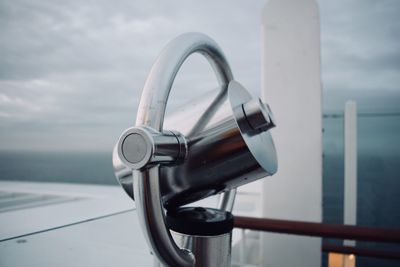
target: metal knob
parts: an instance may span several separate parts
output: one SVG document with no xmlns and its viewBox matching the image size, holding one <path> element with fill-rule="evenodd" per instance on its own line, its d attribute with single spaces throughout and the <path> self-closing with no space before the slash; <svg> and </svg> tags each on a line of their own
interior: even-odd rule
<svg viewBox="0 0 400 267">
<path fill-rule="evenodd" d="M 185 158 L 187 151 L 187 144 L 185 138 L 180 133 L 171 131 L 163 131 L 162 133 L 148 127 L 132 127 L 123 132 L 118 142 L 118 150 L 119 156 L 125 165 L 135 170 L 139 170 L 146 167 L 150 167 L 157 163 L 168 164 L 178 163 Z"/>
<path fill-rule="evenodd" d="M 266 131 L 276 126 L 275 120 L 269 105 L 264 103 L 259 99 L 253 99 L 246 103 L 242 105 L 243 111 L 249 124 L 252 129 L 262 131 Z"/>
</svg>

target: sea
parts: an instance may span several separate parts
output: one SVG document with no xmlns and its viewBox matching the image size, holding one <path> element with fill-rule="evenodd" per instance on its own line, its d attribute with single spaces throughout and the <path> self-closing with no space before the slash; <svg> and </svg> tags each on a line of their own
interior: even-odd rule
<svg viewBox="0 0 400 267">
<path fill-rule="evenodd" d="M 400 230 L 400 115 L 396 113 L 360 113 L 357 119 L 357 150 L 358 154 L 357 169 L 357 225 L 388 228 Z M 344 122 L 342 114 L 325 114 L 323 120 L 323 223 L 343 224 L 344 170 Z M 400 261 L 363 257 L 357 257 L 356 262 L 358 267 L 373 267 L 377 266 L 388 267 L 400 267 Z M 400 245 L 369 242 L 357 242 L 357 246 L 365 248 L 389 251 L 400 251 Z M 326 243 L 341 245 L 341 241 L 325 239 Z M 327 266 L 327 256 L 323 255 L 322 266 Z"/>
<path fill-rule="evenodd" d="M 358 114 L 358 174 L 357 225 L 400 229 L 400 114 Z M 117 185 L 111 162 L 111 152 L 54 152 L 0 151 L 0 180 L 97 184 Z M 323 120 L 323 222 L 343 224 L 343 181 L 344 165 L 343 114 L 325 114 Z M 357 257 L 357 266 L 399 266 L 399 262 L 391 260 Z M 367 242 L 358 242 L 357 245 L 368 248 L 392 250 L 400 251 L 400 246 Z M 326 239 L 324 242 L 340 245 L 339 241 Z M 322 255 L 323 267 L 327 264 L 327 255 Z"/>
</svg>

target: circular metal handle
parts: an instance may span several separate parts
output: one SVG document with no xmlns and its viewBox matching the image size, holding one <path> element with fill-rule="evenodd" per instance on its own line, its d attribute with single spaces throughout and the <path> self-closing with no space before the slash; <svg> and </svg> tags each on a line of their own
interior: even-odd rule
<svg viewBox="0 0 400 267">
<path fill-rule="evenodd" d="M 210 38 L 204 34 L 196 33 L 188 33 L 180 36 L 170 42 L 157 59 L 151 70 L 144 87 L 139 106 L 136 122 L 136 126 L 145 126 L 150 127 L 157 131 L 162 132 L 164 117 L 168 98 L 173 82 L 178 71 L 185 60 L 189 56 L 193 53 L 200 53 L 208 60 L 215 72 L 222 89 L 226 91 L 228 83 L 234 78 L 228 63 L 218 45 Z M 141 170 L 133 170 L 134 193 L 137 211 L 142 228 L 145 232 L 145 236 L 153 252 L 164 265 L 171 266 L 193 266 L 195 262 L 195 258 L 191 252 L 178 248 L 165 225 L 164 212 L 161 197 L 159 182 L 159 165 Z M 230 211 L 233 206 L 235 191 L 231 190 L 223 195 L 219 204 L 219 208 Z"/>
</svg>

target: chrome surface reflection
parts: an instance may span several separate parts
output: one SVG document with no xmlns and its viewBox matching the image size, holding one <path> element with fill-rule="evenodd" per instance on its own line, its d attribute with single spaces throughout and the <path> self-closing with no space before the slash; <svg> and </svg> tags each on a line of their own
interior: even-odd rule
<svg viewBox="0 0 400 267">
<path fill-rule="evenodd" d="M 150 72 L 145 84 L 142 94 L 138 110 L 136 121 L 136 126 L 147 126 L 162 134 L 165 111 L 168 98 L 172 84 L 179 69 L 188 56 L 194 53 L 200 53 L 208 60 L 215 72 L 222 89 L 233 79 L 233 75 L 224 55 L 217 44 L 207 36 L 199 33 L 189 33 L 180 36 L 171 41 L 158 57 Z M 159 171 L 159 166 L 157 165 L 148 169 L 144 169 L 140 171 L 134 170 L 133 181 L 134 195 L 140 223 L 151 250 L 161 263 L 168 266 L 194 266 L 195 259 L 192 253 L 186 250 L 178 248 L 172 239 L 170 232 L 165 226 L 163 205 L 161 199 Z M 227 201 L 232 201 L 231 193 L 226 196 Z M 225 207 L 232 207 L 233 203 L 227 206 Z M 123 174 L 122 169 L 118 173 Z M 116 149 L 119 150 L 121 146 Z"/>
<path fill-rule="evenodd" d="M 215 42 L 203 34 L 189 33 L 180 36 L 172 41 L 162 52 L 155 62 L 145 83 L 140 102 L 135 126 L 125 131 L 120 138 L 113 152 L 113 163 L 118 180 L 128 195 L 135 199 L 137 211 L 142 229 L 152 252 L 164 266 L 195 266 L 196 260 L 190 251 L 180 248 L 176 245 L 165 225 L 164 208 L 173 209 L 217 193 L 223 193 L 219 204 L 221 209 L 231 211 L 234 199 L 236 187 L 275 173 L 277 169 L 276 151 L 269 130 L 276 125 L 269 107 L 257 99 L 253 99 L 241 85 L 233 80 L 233 75 L 223 54 Z M 207 59 L 215 71 L 220 87 L 204 96 L 178 110 L 165 118 L 166 105 L 172 84 L 179 69 L 188 56 L 193 53 L 200 53 Z M 222 255 L 218 253 L 212 261 L 217 263 Z M 204 261 L 203 256 L 196 261 Z"/>
<path fill-rule="evenodd" d="M 268 113 L 260 116 L 267 116 L 262 126 L 255 129 L 250 125 L 243 108 L 245 104 L 253 101 L 251 95 L 237 82 L 231 81 L 227 90 L 216 90 L 185 106 L 165 118 L 164 128 L 177 130 L 185 137 L 187 144 L 187 155 L 183 163 L 175 166 L 160 166 L 161 190 L 164 204 L 166 208 L 173 208 L 199 200 L 208 196 L 226 191 L 275 173 L 277 169 L 276 151 L 269 131 L 265 131 L 266 120 L 269 119 Z M 259 103 L 258 113 L 262 113 L 265 105 L 256 99 L 255 103 Z"/>
<path fill-rule="evenodd" d="M 225 234 L 214 236 L 197 236 L 187 235 L 171 231 L 174 239 L 178 246 L 190 250 L 196 256 L 196 260 L 195 267 L 227 267 L 231 266 L 231 246 L 232 232 Z"/>
<path fill-rule="evenodd" d="M 227 90 L 216 89 L 210 92 L 178 109 L 173 113 L 165 117 L 164 128 L 177 130 L 185 144 L 185 160 L 176 165 L 160 166 L 160 184 L 163 204 L 167 208 L 175 208 L 215 194 L 223 192 L 275 173 L 277 169 L 277 161 L 275 148 L 270 134 L 269 129 L 275 126 L 273 116 L 268 106 L 264 104 L 258 99 L 254 99 L 239 83 L 231 81 Z M 117 163 L 114 164 L 119 181 L 132 198 L 130 170 L 115 156 Z M 222 199 L 220 206 L 229 205 L 234 202 Z"/>
</svg>

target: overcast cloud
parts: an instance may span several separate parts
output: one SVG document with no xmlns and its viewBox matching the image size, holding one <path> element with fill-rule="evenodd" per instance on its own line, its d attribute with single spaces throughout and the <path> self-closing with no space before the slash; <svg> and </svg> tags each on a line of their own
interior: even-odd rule
<svg viewBox="0 0 400 267">
<path fill-rule="evenodd" d="M 157 55 L 169 40 L 184 32 L 195 31 L 206 33 L 216 40 L 223 49 L 232 67 L 236 79 L 246 86 L 253 94 L 260 95 L 261 14 L 265 1 L 94 1 L 15 0 L 11 1 L 0 0 L 0 149 L 59 150 L 110 150 L 122 130 L 133 124 L 140 93 L 149 70 Z M 363 1 L 342 1 L 320 1 L 322 54 L 322 77 L 326 110 L 336 110 L 341 108 L 344 100 L 350 97 L 359 100 L 362 109 L 400 111 L 397 107 L 400 102 L 400 19 L 400 0 Z M 185 65 L 176 82 L 171 103 L 175 107 L 190 96 L 216 86 L 213 75 L 203 58 L 193 56 Z"/>
</svg>

